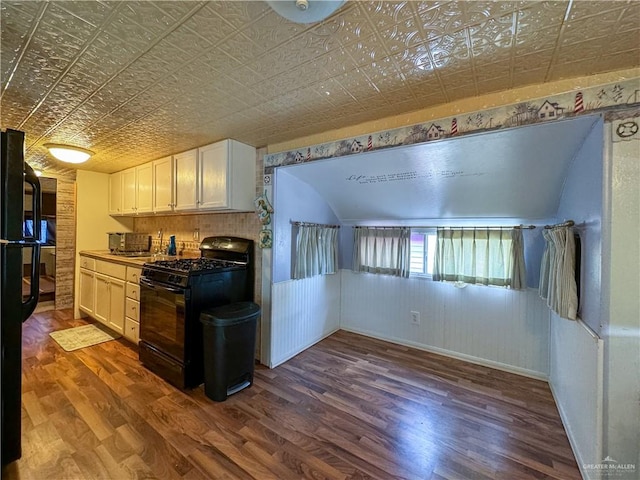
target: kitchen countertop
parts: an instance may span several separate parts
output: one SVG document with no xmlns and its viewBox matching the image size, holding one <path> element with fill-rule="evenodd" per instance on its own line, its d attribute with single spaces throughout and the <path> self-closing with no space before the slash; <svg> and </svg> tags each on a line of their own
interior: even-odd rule
<svg viewBox="0 0 640 480">
<path fill-rule="evenodd" d="M 169 260 L 179 258 L 186 258 L 187 256 L 183 257 L 160 255 L 155 256 L 150 253 L 146 256 L 132 256 L 128 256 L 113 254 L 108 250 L 95 250 L 93 251 L 80 251 L 78 254 L 96 259 L 108 261 L 128 266 L 141 267 L 146 263 L 152 262 L 156 260 Z"/>
</svg>

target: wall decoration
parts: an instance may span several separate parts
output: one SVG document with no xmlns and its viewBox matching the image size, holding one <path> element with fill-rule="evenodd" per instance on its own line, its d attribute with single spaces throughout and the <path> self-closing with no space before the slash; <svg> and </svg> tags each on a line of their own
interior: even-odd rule
<svg viewBox="0 0 640 480">
<path fill-rule="evenodd" d="M 471 113 L 462 117 L 458 115 L 429 121 L 424 123 L 316 145 L 306 146 L 296 150 L 267 154 L 264 158 L 265 181 L 273 173 L 274 167 L 343 156 L 347 157 L 365 151 L 371 151 L 389 147 L 432 141 L 484 131 L 550 121 L 591 113 L 603 112 L 606 118 L 612 110 L 633 106 L 640 106 L 640 79 L 636 78 L 617 83 L 586 88 L 582 88 L 548 97 Z M 627 134 L 629 129 L 622 133 Z"/>
<path fill-rule="evenodd" d="M 261 224 L 265 226 L 271 223 L 271 215 L 273 212 L 273 208 L 267 197 L 266 189 L 263 194 L 259 195 L 254 201 L 255 210 L 259 220 L 260 220 Z"/>
<path fill-rule="evenodd" d="M 270 229 L 265 229 L 267 228 L 260 230 L 259 235 L 259 247 L 263 249 L 267 249 L 272 248 L 273 242 L 272 230 Z"/>
</svg>

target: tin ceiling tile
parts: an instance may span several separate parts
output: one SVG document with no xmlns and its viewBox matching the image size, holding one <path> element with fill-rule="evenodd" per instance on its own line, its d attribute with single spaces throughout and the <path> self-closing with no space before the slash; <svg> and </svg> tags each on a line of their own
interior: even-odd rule
<svg viewBox="0 0 640 480">
<path fill-rule="evenodd" d="M 595 1 L 443 1 L 347 2 L 330 18 L 316 24 L 295 24 L 278 16 L 264 1 L 202 1 L 52 2 L 3 0 L 0 5 L 1 49 L 0 59 L 2 127 L 26 128 L 31 158 L 61 172 L 69 169 L 51 160 L 40 144 L 59 137 L 85 143 L 97 152 L 86 168 L 115 171 L 143 161 L 195 147 L 199 141 L 215 141 L 229 134 L 260 146 L 347 125 L 485 93 L 552 80 L 640 66 L 640 3 Z"/>
<path fill-rule="evenodd" d="M 209 8 L 223 18 L 237 30 L 243 30 L 265 17 L 270 15 L 274 16 L 276 15 L 264 1 L 219 1 L 207 2 Z"/>
</svg>

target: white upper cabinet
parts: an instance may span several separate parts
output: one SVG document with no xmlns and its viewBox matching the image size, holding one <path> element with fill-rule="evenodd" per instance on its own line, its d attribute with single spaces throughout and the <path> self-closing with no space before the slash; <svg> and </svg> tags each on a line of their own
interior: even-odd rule
<svg viewBox="0 0 640 480">
<path fill-rule="evenodd" d="M 136 167 L 122 171 L 122 214 L 135 214 L 137 209 L 136 176 Z"/>
<path fill-rule="evenodd" d="M 152 213 L 152 202 L 153 174 L 152 163 L 150 162 L 139 166 L 125 170 L 121 172 L 122 178 L 122 190 L 121 194 L 122 198 L 122 214 L 129 214 Z"/>
<path fill-rule="evenodd" d="M 153 163 L 150 162 L 136 167 L 136 213 L 151 213 L 153 210 Z"/>
<path fill-rule="evenodd" d="M 144 213 L 151 213 L 153 210 L 153 163 L 149 162 L 140 166 L 136 167 L 136 209 L 135 213 L 139 214 Z"/>
<path fill-rule="evenodd" d="M 193 211 L 254 211 L 253 200 L 255 196 L 255 175 L 256 153 L 255 148 L 233 140 L 225 140 L 158 160 L 110 175 L 110 215 L 130 215 L 167 212 Z"/>
<path fill-rule="evenodd" d="M 198 201 L 198 208 L 213 209 L 228 207 L 228 143 L 225 141 L 202 147 L 198 149 L 198 176 L 200 180 L 199 184 Z"/>
<path fill-rule="evenodd" d="M 109 215 L 122 215 L 122 202 L 123 198 L 122 193 L 122 172 L 116 172 L 118 173 L 111 174 L 109 178 Z"/>
<path fill-rule="evenodd" d="M 195 210 L 198 206 L 198 167 L 198 149 L 193 149 L 174 156 L 175 182 L 175 202 L 174 209 L 178 211 L 183 210 Z"/>
<path fill-rule="evenodd" d="M 198 177 L 199 181 L 198 202 L 198 209 L 219 210 L 251 211 L 254 209 L 253 202 L 255 195 L 255 165 L 256 155 L 255 148 L 233 140 L 224 140 L 198 149 Z"/>
<path fill-rule="evenodd" d="M 160 212 L 169 212 L 173 211 L 174 205 L 174 179 L 173 158 L 171 156 L 152 161 L 153 171 L 153 211 L 157 213 Z"/>
</svg>

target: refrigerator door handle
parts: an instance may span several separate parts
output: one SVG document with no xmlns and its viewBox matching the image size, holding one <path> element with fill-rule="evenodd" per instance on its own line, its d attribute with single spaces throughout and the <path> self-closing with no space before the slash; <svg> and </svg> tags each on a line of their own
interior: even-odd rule
<svg viewBox="0 0 640 480">
<path fill-rule="evenodd" d="M 32 200 L 33 222 L 34 241 L 32 246 L 31 259 L 30 286 L 30 293 L 28 298 L 22 302 L 22 320 L 23 322 L 32 314 L 36 307 L 39 299 L 40 251 L 41 225 L 41 188 L 40 183 L 31 166 L 24 162 L 24 181 L 32 186 L 33 190 Z"/>
<path fill-rule="evenodd" d="M 32 198 L 33 228 L 34 240 L 39 241 L 41 237 L 41 188 L 39 180 L 31 166 L 24 162 L 24 181 L 32 186 L 33 190 Z"/>
<path fill-rule="evenodd" d="M 26 321 L 36 308 L 39 298 L 40 249 L 41 247 L 39 243 L 35 243 L 32 247 L 31 258 L 30 287 L 30 291 L 29 296 L 26 300 L 22 302 L 22 322 Z"/>
</svg>

